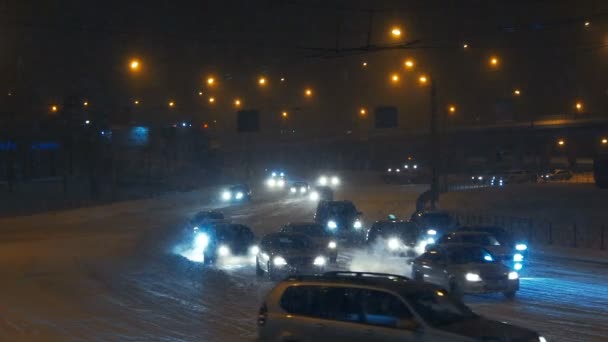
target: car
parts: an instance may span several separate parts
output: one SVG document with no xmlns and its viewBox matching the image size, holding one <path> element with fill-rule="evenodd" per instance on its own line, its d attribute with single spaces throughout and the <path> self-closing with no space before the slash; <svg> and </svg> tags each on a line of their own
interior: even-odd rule
<svg viewBox="0 0 608 342">
<path fill-rule="evenodd" d="M 247 184 L 237 184 L 231 186 L 228 188 L 221 191 L 220 197 L 223 202 L 232 203 L 238 203 L 248 201 L 251 199 L 252 192 Z"/>
<path fill-rule="evenodd" d="M 520 239 L 517 239 L 514 235 L 507 231 L 503 228 L 498 226 L 466 226 L 462 227 L 458 227 L 458 231 L 478 232 L 483 232 L 491 234 L 502 246 L 507 246 L 514 251 L 513 254 L 519 253 L 523 255 L 524 259 L 528 258 L 527 257 L 528 251 L 528 246 L 526 242 Z M 513 267 L 517 272 L 523 267 L 523 263 L 519 265 L 516 262 Z"/>
<path fill-rule="evenodd" d="M 271 189 L 281 189 L 285 187 L 287 181 L 285 172 L 279 172 L 273 171 L 270 175 L 266 180 L 266 184 L 267 188 Z"/>
<path fill-rule="evenodd" d="M 292 195 L 297 195 L 304 196 L 308 195 L 310 188 L 308 183 L 303 181 L 296 181 L 291 184 L 289 193 Z"/>
<path fill-rule="evenodd" d="M 320 175 L 317 180 L 317 184 L 320 186 L 328 186 L 335 187 L 340 186 L 341 182 L 340 178 L 336 175 Z"/>
<path fill-rule="evenodd" d="M 365 231 L 361 218 L 362 214 L 351 201 L 320 201 L 317 206 L 316 212 L 314 218 L 315 222 L 323 226 L 334 236 L 339 239 L 343 239 L 355 243 L 361 243 L 365 241 Z"/>
<path fill-rule="evenodd" d="M 418 211 L 411 215 L 411 221 L 416 223 L 427 235 L 426 239 L 429 243 L 433 243 L 438 238 L 444 234 L 455 230 L 459 225 L 458 221 L 450 214 L 446 211 L 432 210 L 427 211 Z"/>
<path fill-rule="evenodd" d="M 327 255 L 331 263 L 337 262 L 338 250 L 338 244 L 335 238 L 322 226 L 314 222 L 299 222 L 297 223 L 288 223 L 281 228 L 280 232 L 285 233 L 298 233 L 303 234 L 309 237 L 319 250 L 326 249 L 325 255 Z"/>
<path fill-rule="evenodd" d="M 242 224 L 226 223 L 221 222 L 217 223 L 212 223 L 197 230 L 194 237 L 194 250 L 203 255 L 204 264 L 212 264 L 219 260 L 233 256 L 250 257 L 254 257 L 259 251 L 254 234 L 250 228 Z"/>
<path fill-rule="evenodd" d="M 513 298 L 519 289 L 519 274 L 504 265 L 486 249 L 480 246 L 472 244 L 450 244 L 431 248 L 413 261 L 412 268 L 412 277 L 416 280 L 429 282 L 447 289 L 456 296 L 460 297 L 465 294 L 496 293 L 502 292 L 506 298 Z"/>
<path fill-rule="evenodd" d="M 350 272 L 330 272 L 317 276 L 293 276 L 280 281 L 265 297 L 259 308 L 257 320 L 259 341 L 293 341 L 306 342 L 329 341 L 364 341 L 368 342 L 383 341 L 436 341 L 441 342 L 464 341 L 535 341 L 546 342 L 545 338 L 532 330 L 502 322 L 490 320 L 475 313 L 459 299 L 452 296 L 445 290 L 435 285 L 416 281 L 400 276 L 389 274 Z"/>
<path fill-rule="evenodd" d="M 445 235 L 436 241 L 435 245 L 440 246 L 452 244 L 460 244 L 464 243 L 469 244 L 473 244 L 481 246 L 488 250 L 497 260 L 502 262 L 506 265 L 518 271 L 522 269 L 524 261 L 524 254 L 514 248 L 509 244 L 502 244 L 492 235 L 488 232 L 478 231 L 458 230 Z"/>
<path fill-rule="evenodd" d="M 331 201 L 334 199 L 334 192 L 332 188 L 328 186 L 316 186 L 310 191 L 309 192 L 309 197 L 311 201 L 316 201 L 320 200 Z"/>
<path fill-rule="evenodd" d="M 412 222 L 393 219 L 378 221 L 374 223 L 367 233 L 366 243 L 369 251 L 376 253 L 404 256 L 415 256 L 423 252 L 428 240 L 423 239 L 425 237 L 418 225 Z"/>
<path fill-rule="evenodd" d="M 284 233 L 283 232 L 267 234 L 261 241 L 259 251 L 256 257 L 256 275 L 261 276 L 267 274 L 270 279 L 276 279 L 281 275 L 309 273 L 311 274 L 322 273 L 325 269 L 328 259 L 325 249 L 320 249 L 307 235 L 296 233 Z"/>
<path fill-rule="evenodd" d="M 565 181 L 569 180 L 573 177 L 573 173 L 569 170 L 565 169 L 556 169 L 549 173 L 545 173 L 540 175 L 540 179 L 543 181 Z"/>
</svg>

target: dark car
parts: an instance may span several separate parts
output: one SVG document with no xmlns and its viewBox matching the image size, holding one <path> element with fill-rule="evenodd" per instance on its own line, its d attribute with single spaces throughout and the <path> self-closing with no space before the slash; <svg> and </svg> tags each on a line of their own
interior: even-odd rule
<svg viewBox="0 0 608 342">
<path fill-rule="evenodd" d="M 375 252 L 394 254 L 402 256 L 414 256 L 422 253 L 427 242 L 424 239 L 424 235 L 418 225 L 412 222 L 397 220 L 388 220 L 386 221 L 378 221 L 374 223 L 368 232 L 366 242 L 369 250 Z"/>
<path fill-rule="evenodd" d="M 259 249 L 256 244 L 255 237 L 251 229 L 245 225 L 229 223 L 214 223 L 207 226 L 200 227 L 195 234 L 195 246 L 200 250 L 204 257 L 205 264 L 213 263 L 220 259 L 232 256 L 253 256 L 257 254 Z"/>
<path fill-rule="evenodd" d="M 328 186 L 316 186 L 311 190 L 309 195 L 311 200 L 314 201 L 320 200 L 327 201 L 332 201 L 334 198 L 334 192 L 332 188 Z"/>
<path fill-rule="evenodd" d="M 542 174 L 540 175 L 540 179 L 543 181 L 565 181 L 569 180 L 573 177 L 573 173 L 569 170 L 565 169 L 556 169 L 551 172 Z"/>
<path fill-rule="evenodd" d="M 454 230 L 459 226 L 458 222 L 450 213 L 443 211 L 420 211 L 414 213 L 411 217 L 411 221 L 417 223 L 426 235 L 426 239 L 429 243 L 433 243 L 438 238 L 445 234 Z"/>
<path fill-rule="evenodd" d="M 266 274 L 272 279 L 289 274 L 313 274 L 322 273 L 325 269 L 327 261 L 327 257 L 324 250 L 320 250 L 308 236 L 296 233 L 272 233 L 265 236 L 261 241 L 259 251 L 256 257 L 256 274 L 259 276 Z"/>
<path fill-rule="evenodd" d="M 501 292 L 508 298 L 513 298 L 519 289 L 519 275 L 496 259 L 488 250 L 478 245 L 466 244 L 450 244 L 432 248 L 414 260 L 412 267 L 412 275 L 415 280 L 429 282 L 448 289 L 456 296 L 460 296 L 464 294 L 491 293 Z"/>
<path fill-rule="evenodd" d="M 347 240 L 351 242 L 364 242 L 365 238 L 365 230 L 361 218 L 362 213 L 358 211 L 354 204 L 350 201 L 319 201 L 314 218 L 315 222 L 323 226 L 334 236 L 338 238 Z"/>
<path fill-rule="evenodd" d="M 308 183 L 303 181 L 294 181 L 291 185 L 289 191 L 290 194 L 296 196 L 305 196 L 309 194 L 309 192 L 310 188 Z"/>
<path fill-rule="evenodd" d="M 244 184 L 238 184 L 228 187 L 230 188 L 224 189 L 221 193 L 221 201 L 226 202 L 235 203 L 249 201 L 251 198 L 252 192 L 248 185 Z"/>
<path fill-rule="evenodd" d="M 299 233 L 308 236 L 316 246 L 318 250 L 326 250 L 325 254 L 329 257 L 329 261 L 333 263 L 337 262 L 338 249 L 338 245 L 335 237 L 331 234 L 322 226 L 314 222 L 302 222 L 298 223 L 289 223 L 281 228 L 281 233 Z"/>
</svg>

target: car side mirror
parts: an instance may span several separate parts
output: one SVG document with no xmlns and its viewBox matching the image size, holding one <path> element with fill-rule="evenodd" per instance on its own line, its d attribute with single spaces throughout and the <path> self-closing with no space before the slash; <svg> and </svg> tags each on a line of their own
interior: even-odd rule
<svg viewBox="0 0 608 342">
<path fill-rule="evenodd" d="M 397 323 L 397 328 L 400 329 L 412 331 L 421 331 L 422 327 L 417 321 L 412 318 L 408 319 L 399 319 Z"/>
</svg>

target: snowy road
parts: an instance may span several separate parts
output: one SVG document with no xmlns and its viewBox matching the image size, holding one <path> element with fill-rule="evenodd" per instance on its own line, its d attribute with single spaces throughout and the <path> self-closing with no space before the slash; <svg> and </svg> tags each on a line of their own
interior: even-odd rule
<svg viewBox="0 0 608 342">
<path fill-rule="evenodd" d="M 256 277 L 252 264 L 240 263 L 206 268 L 171 252 L 180 245 L 183 221 L 195 211 L 210 206 L 213 191 L 171 195 L 157 199 L 121 203 L 108 206 L 0 220 L 0 273 L 0 340 L 47 341 L 62 340 L 106 340 L 219 341 L 251 341 L 255 339 L 255 319 L 259 303 L 273 283 Z M 521 282 L 521 291 L 513 302 L 498 296 L 466 296 L 464 300 L 482 315 L 536 329 L 554 341 L 599 341 L 608 339 L 608 263 L 594 263 L 537 256 L 533 252 L 528 272 Z M 304 200 L 286 198 L 277 194 L 265 194 L 248 205 L 226 208 L 224 212 L 235 221 L 249 224 L 259 236 L 276 229 L 285 222 L 312 219 L 314 204 Z M 337 196 L 356 200 L 368 223 L 389 213 L 403 214 L 412 212 L 416 197 L 425 187 L 413 186 L 360 186 L 354 191 L 343 191 Z M 398 260 L 389 263 L 361 260 L 360 252 L 349 250 L 340 257 L 339 267 L 408 273 L 407 265 Z"/>
</svg>

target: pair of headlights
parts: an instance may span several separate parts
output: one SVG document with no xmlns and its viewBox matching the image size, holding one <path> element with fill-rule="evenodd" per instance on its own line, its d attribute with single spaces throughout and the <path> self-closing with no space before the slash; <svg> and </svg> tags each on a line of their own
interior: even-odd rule
<svg viewBox="0 0 608 342">
<path fill-rule="evenodd" d="M 280 256 L 276 256 L 273 260 L 273 264 L 278 267 L 286 266 L 287 262 L 284 258 Z M 327 262 L 325 257 L 321 256 L 318 256 L 314 259 L 313 264 L 315 266 L 324 266 Z"/>
<path fill-rule="evenodd" d="M 465 275 L 465 279 L 470 282 L 478 282 L 482 281 L 482 279 L 480 275 L 476 273 L 466 273 Z M 511 280 L 517 280 L 519 277 L 518 273 L 514 271 L 512 271 L 508 273 L 508 279 Z"/>
<path fill-rule="evenodd" d="M 329 220 L 327 224 L 327 227 L 332 230 L 336 229 L 338 227 L 337 222 L 333 220 Z M 357 229 L 361 229 L 362 227 L 362 223 L 360 220 L 356 220 L 353 224 L 353 228 Z"/>
<path fill-rule="evenodd" d="M 230 201 L 233 197 L 233 196 L 232 192 L 228 191 L 224 191 L 222 194 L 222 200 L 226 201 Z M 244 193 L 242 192 L 236 192 L 238 193 L 234 194 L 234 199 L 239 200 L 243 199 L 244 195 Z"/>
</svg>

